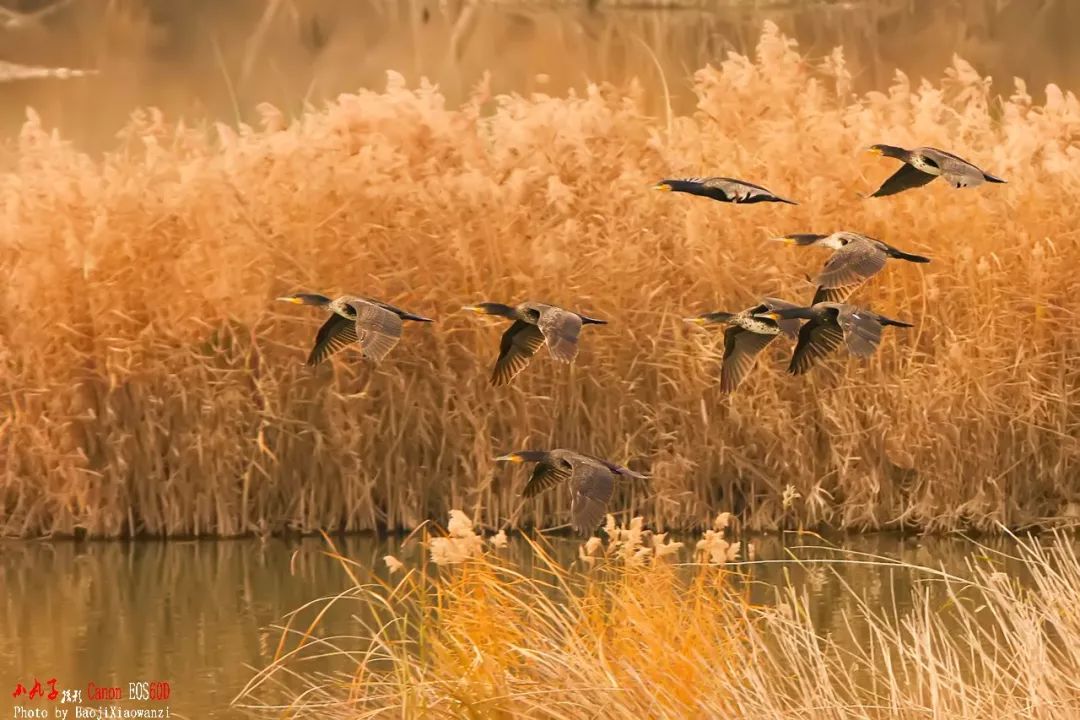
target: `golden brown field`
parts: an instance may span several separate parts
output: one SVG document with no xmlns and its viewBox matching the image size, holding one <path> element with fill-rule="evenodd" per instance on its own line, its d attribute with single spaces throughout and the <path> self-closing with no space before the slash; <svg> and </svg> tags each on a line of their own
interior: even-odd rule
<svg viewBox="0 0 1080 720">
<path fill-rule="evenodd" d="M 814 600 L 790 586 L 778 589 L 776 604 L 751 605 L 745 583 L 754 561 L 737 563 L 720 533 L 708 531 L 694 550 L 641 530 L 640 519 L 620 528 L 608 519 L 609 543 L 593 538 L 570 567 L 556 562 L 543 544 L 534 544 L 532 568 L 511 561 L 497 540 L 477 536 L 464 514 L 452 513 L 447 536 L 407 545 L 377 578 L 359 580 L 367 570 L 340 558 L 352 582 L 340 594 L 304 605 L 288 619 L 274 662 L 254 677 L 235 703 L 289 718 L 546 718 L 563 720 L 600 718 L 893 719 L 1074 718 L 1080 711 L 1080 620 L 1075 607 L 1080 567 L 1074 546 L 1060 536 L 1045 544 L 1021 540 L 1010 559 L 1024 571 L 1026 583 L 997 569 L 1004 557 L 976 551 L 963 577 L 874 555 L 836 553 L 822 558 L 825 573 L 849 564 L 876 564 L 918 577 L 917 585 L 902 612 L 890 613 L 861 589 L 846 588 L 844 622 L 835 633 L 824 634 L 814 625 Z M 352 614 L 352 631 L 332 634 L 323 625 L 333 611 Z M 318 672 L 329 658 L 345 663 L 348 672 Z M 447 543 L 458 551 L 457 563 L 448 563 Z"/>
<path fill-rule="evenodd" d="M 717 510 L 746 508 L 745 526 L 920 527 L 930 529 L 1017 527 L 1080 516 L 1079 367 L 1077 194 L 1080 189 L 1080 102 L 1055 87 L 991 98 L 986 81 L 959 58 L 936 85 L 897 77 L 891 87 L 856 98 L 839 52 L 822 64 L 809 61 L 768 25 L 755 55 L 695 72 L 696 113 L 646 117 L 641 87 L 592 86 L 568 97 L 492 97 L 480 86 L 462 107 L 447 107 L 434 86 L 408 87 L 391 73 L 385 91 L 346 95 L 293 121 L 267 105 L 260 128 L 182 127 L 152 112 L 135 113 L 113 152 L 100 159 L 81 154 L 31 116 L 16 145 L 3 151 L 0 348 L 0 524 L 5 534 L 234 534 L 257 531 L 412 527 L 458 506 L 486 525 L 564 522 L 564 491 L 523 507 L 516 495 L 524 478 L 491 458 L 527 446 L 567 446 L 652 471 L 650 487 L 617 494 L 612 508 L 643 515 L 659 528 L 701 528 Z M 891 333 L 868 363 L 841 354 L 803 380 L 782 372 L 790 347 L 777 342 L 737 394 L 725 399 L 716 389 L 719 334 L 694 333 L 679 318 L 710 309 L 740 310 L 761 294 L 805 300 L 824 254 L 764 242 L 771 233 L 859 230 L 934 259 L 928 266 L 894 263 L 854 298 L 917 327 Z M 302 365 L 321 315 L 273 302 L 274 297 L 299 290 L 369 294 L 437 319 L 435 326 L 409 326 L 392 356 L 375 370 L 346 353 L 313 373 Z M 545 299 L 612 321 L 584 332 L 581 357 L 571 370 L 540 356 L 509 389 L 486 384 L 502 326 L 454 312 L 464 303 Z M 859 148 L 874 142 L 945 147 L 1008 179 L 1010 184 L 957 192 L 939 182 L 896 197 L 862 201 L 895 163 L 861 158 Z M 800 206 L 732 206 L 647 190 L 661 176 L 714 173 L 744 178 L 801 201 Z M 788 485 L 799 493 L 793 504 L 781 502 Z"/>
</svg>

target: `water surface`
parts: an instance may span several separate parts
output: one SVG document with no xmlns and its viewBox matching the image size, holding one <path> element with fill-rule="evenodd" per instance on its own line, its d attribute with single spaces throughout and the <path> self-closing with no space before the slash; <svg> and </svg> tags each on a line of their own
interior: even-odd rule
<svg viewBox="0 0 1080 720">
<path fill-rule="evenodd" d="M 322 554 L 327 547 L 320 538 L 298 540 L 239 540 L 172 542 L 3 542 L 0 550 L 0 718 L 10 718 L 14 683 L 56 677 L 60 687 L 121 686 L 140 680 L 169 682 L 171 716 L 182 718 L 231 718 L 245 715 L 227 704 L 259 668 L 271 662 L 280 640 L 284 616 L 305 603 L 340 592 L 350 585 L 338 562 Z M 799 547 L 828 545 L 812 536 L 773 536 L 752 539 L 759 564 L 747 565 L 753 602 L 772 602 L 787 579 L 810 596 L 812 618 L 821 632 L 848 638 L 844 615 L 857 609 L 855 592 L 886 612 L 904 613 L 927 574 L 881 566 L 800 564 L 791 558 L 823 558 L 830 553 Z M 966 540 L 872 535 L 833 540 L 838 547 L 967 575 L 969 562 L 985 562 L 987 552 Z M 357 536 L 337 540 L 339 549 L 366 570 L 386 575 L 381 558 L 386 553 L 400 553 L 399 541 Z M 347 614 L 330 615 L 320 629 L 323 635 L 359 633 Z M 577 542 L 555 539 L 556 552 L 568 563 L 577 554 Z M 525 565 L 527 546 L 519 540 L 508 549 Z M 988 545 L 1007 554 L 1014 548 L 1008 540 L 991 540 Z M 1016 574 L 1019 567 L 999 558 L 995 561 L 1000 570 Z"/>
</svg>

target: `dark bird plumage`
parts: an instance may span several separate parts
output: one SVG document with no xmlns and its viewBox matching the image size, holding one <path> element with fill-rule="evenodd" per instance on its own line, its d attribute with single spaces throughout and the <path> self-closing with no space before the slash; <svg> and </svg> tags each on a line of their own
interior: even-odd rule
<svg viewBox="0 0 1080 720">
<path fill-rule="evenodd" d="M 746 181 L 725 177 L 687 177 L 689 178 L 665 179 L 655 184 L 652 188 L 662 191 L 686 193 L 710 198 L 717 201 L 744 204 L 750 204 L 762 202 L 776 202 L 797 205 L 794 201 L 779 196 L 766 188 Z"/>
<path fill-rule="evenodd" d="M 868 197 L 881 197 L 891 195 L 925 185 L 940 176 L 955 188 L 974 187 L 986 182 L 995 183 L 1005 183 L 1005 180 L 984 171 L 968 161 L 945 151 L 930 147 L 919 147 L 911 150 L 884 144 L 877 144 L 870 147 L 868 152 L 900 160 L 905 163 L 873 193 Z"/>
<path fill-rule="evenodd" d="M 362 357 L 376 363 L 382 360 L 398 342 L 402 334 L 403 321 L 434 322 L 428 318 L 414 314 L 378 300 L 357 296 L 346 295 L 333 299 L 319 294 L 299 293 L 279 298 L 283 302 L 321 307 L 330 311 L 331 315 L 319 329 L 313 348 L 306 363 L 313 367 L 352 343 L 357 343 Z"/>
<path fill-rule="evenodd" d="M 580 534 L 589 535 L 597 528 L 606 513 L 607 505 L 613 495 L 616 477 L 645 479 L 646 476 L 600 458 L 564 449 L 556 449 L 548 451 L 539 450 L 515 452 L 495 459 L 517 463 L 537 463 L 521 495 L 527 498 L 532 498 L 562 482 L 568 482 L 571 495 L 571 516 L 573 529 Z"/>
<path fill-rule="evenodd" d="M 724 335 L 724 351 L 721 369 L 721 392 L 728 393 L 734 391 L 754 367 L 757 357 L 778 335 L 783 334 L 792 339 L 796 339 L 800 324 L 798 319 L 773 319 L 760 315 L 771 310 L 792 309 L 800 306 L 775 298 L 763 298 L 762 302 L 737 313 L 715 312 L 684 319 L 690 323 L 700 325 L 722 324 L 727 326 Z"/>
<path fill-rule="evenodd" d="M 593 318 L 549 304 L 528 301 L 515 306 L 486 302 L 462 308 L 480 314 L 503 317 L 514 321 L 502 336 L 499 356 L 495 364 L 490 382 L 497 386 L 508 384 L 526 367 L 532 357 L 542 345 L 547 344 L 550 355 L 557 361 L 571 364 L 578 354 L 578 340 L 582 326 L 588 324 L 607 324 L 607 321 Z"/>
<path fill-rule="evenodd" d="M 929 258 L 902 251 L 880 240 L 849 231 L 841 231 L 826 235 L 805 233 L 788 235 L 778 240 L 791 245 L 826 247 L 835 251 L 826 261 L 822 270 L 814 281 L 817 286 L 811 305 L 821 302 L 845 302 L 854 291 L 884 268 L 887 259 L 891 258 L 916 263 L 930 263 Z"/>
<path fill-rule="evenodd" d="M 882 330 L 884 326 L 914 327 L 909 323 L 889 318 L 867 309 L 845 304 L 823 302 L 808 307 L 773 310 L 760 315 L 777 321 L 788 319 L 803 319 L 807 321 L 800 329 L 798 341 L 788 369 L 791 374 L 798 375 L 805 373 L 844 342 L 851 353 L 859 357 L 867 357 L 873 354 L 880 343 Z"/>
</svg>

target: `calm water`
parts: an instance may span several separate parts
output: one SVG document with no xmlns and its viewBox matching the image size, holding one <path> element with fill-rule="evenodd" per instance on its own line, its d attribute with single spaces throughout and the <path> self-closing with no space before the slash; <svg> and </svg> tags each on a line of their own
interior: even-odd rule
<svg viewBox="0 0 1080 720">
<path fill-rule="evenodd" d="M 321 539 L 292 541 L 92 542 L 4 542 L 0 552 L 0 719 L 11 718 L 15 685 L 56 677 L 58 687 L 119 686 L 127 692 L 128 682 L 161 680 L 170 684 L 169 708 L 174 718 L 225 718 L 245 716 L 227 705 L 257 669 L 269 663 L 277 647 L 284 615 L 307 602 L 339 592 L 349 586 L 337 562 L 323 555 Z M 842 615 L 855 611 L 855 600 L 847 586 L 885 610 L 903 613 L 911 604 L 912 589 L 927 577 L 889 567 L 800 565 L 789 558 L 823 558 L 824 552 L 796 547 L 826 544 L 820 538 L 789 535 L 786 547 L 777 536 L 755 538 L 757 560 L 786 560 L 749 566 L 754 601 L 771 602 L 785 577 L 811 595 L 813 619 L 821 631 L 849 638 Z M 854 551 L 884 555 L 922 566 L 940 567 L 959 575 L 967 574 L 966 563 L 987 554 L 963 539 L 904 538 L 876 535 L 836 540 L 837 545 Z M 381 557 L 388 552 L 400 554 L 397 540 L 379 541 L 370 537 L 351 537 L 339 542 L 339 548 L 363 567 L 383 574 Z M 358 632 L 348 616 L 330 616 L 322 628 L 325 634 Z M 558 551 L 574 557 L 577 543 L 558 540 Z M 1006 541 L 990 541 L 995 550 L 1011 550 Z M 1015 574 L 1019 569 L 999 561 L 1000 569 Z M 519 541 L 510 552 L 527 551 Z"/>
</svg>

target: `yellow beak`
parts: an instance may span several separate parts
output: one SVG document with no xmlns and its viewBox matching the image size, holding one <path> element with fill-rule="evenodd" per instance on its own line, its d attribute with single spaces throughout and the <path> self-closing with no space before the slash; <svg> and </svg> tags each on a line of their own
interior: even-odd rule
<svg viewBox="0 0 1080 720">
<path fill-rule="evenodd" d="M 705 325 L 706 323 L 705 319 L 701 317 L 692 317 L 690 318 L 684 318 L 683 320 L 688 323 L 698 325 Z"/>
<path fill-rule="evenodd" d="M 502 456 L 495 458 L 495 461 L 504 461 L 514 463 L 523 463 L 524 461 L 520 455 L 516 453 L 510 453 L 510 454 Z"/>
<path fill-rule="evenodd" d="M 484 311 L 482 307 L 474 305 L 465 305 L 467 306 L 462 306 L 461 310 L 466 311 L 478 313 L 483 313 Z"/>
<path fill-rule="evenodd" d="M 303 304 L 303 301 L 299 298 L 291 296 L 285 297 L 278 297 L 277 300 L 294 304 Z"/>
<path fill-rule="evenodd" d="M 763 313 L 759 316 L 769 318 L 775 321 L 779 321 L 780 317 L 778 313 L 774 311 L 771 312 Z"/>
<path fill-rule="evenodd" d="M 879 156 L 883 154 L 881 149 L 872 147 L 867 149 L 867 152 L 870 154 Z"/>
<path fill-rule="evenodd" d="M 652 190 L 662 191 L 666 191 L 668 192 L 672 190 L 670 185 L 666 183 L 658 183 L 652 186 Z"/>
</svg>

